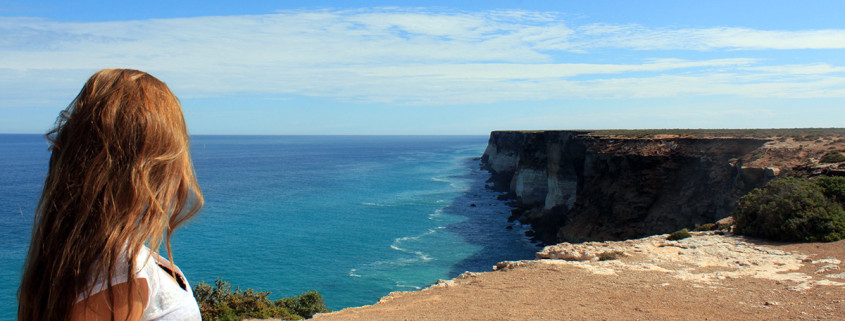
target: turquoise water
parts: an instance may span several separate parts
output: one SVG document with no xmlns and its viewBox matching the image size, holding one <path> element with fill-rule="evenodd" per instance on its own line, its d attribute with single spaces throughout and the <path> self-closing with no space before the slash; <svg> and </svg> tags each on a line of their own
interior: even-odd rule
<svg viewBox="0 0 845 321">
<path fill-rule="evenodd" d="M 489 174 L 479 169 L 478 159 L 486 146 L 487 136 L 195 136 L 192 142 L 193 159 L 207 204 L 197 217 L 176 233 L 173 240 L 174 259 L 192 283 L 222 278 L 236 286 L 272 292 L 271 298 L 294 295 L 309 290 L 318 290 L 332 309 L 371 304 L 390 292 L 418 289 L 466 271 L 487 271 L 500 260 L 532 258 L 536 248 L 523 236 L 524 226 L 508 229 L 509 207 L 495 199 L 497 194 L 483 188 Z M 0 254 L 0 320 L 13 320 L 15 313 L 15 294 L 28 241 L 32 217 L 46 169 L 48 154 L 43 138 L 38 135 L 0 135 L 0 166 L 8 170 L 0 173 L 0 236 L 4 241 Z"/>
</svg>

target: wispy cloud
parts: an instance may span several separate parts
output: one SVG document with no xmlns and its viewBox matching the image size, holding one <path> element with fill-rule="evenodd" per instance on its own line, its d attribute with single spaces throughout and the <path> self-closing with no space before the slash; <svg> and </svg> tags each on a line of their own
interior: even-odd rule
<svg viewBox="0 0 845 321">
<path fill-rule="evenodd" d="M 578 37 L 560 48 L 564 50 L 582 50 L 608 47 L 641 50 L 715 50 L 719 49 L 738 50 L 789 50 L 812 49 L 845 49 L 845 29 L 821 30 L 800 30 L 796 31 L 774 30 L 757 30 L 745 28 L 727 27 L 704 28 L 698 29 L 679 29 L 649 28 L 638 25 L 617 25 L 595 24 L 577 28 Z"/>
<path fill-rule="evenodd" d="M 571 25 L 554 13 L 518 11 L 447 12 L 418 9 L 363 9 L 359 10 L 296 10 L 267 15 L 207 17 L 83 23 L 61 22 L 35 18 L 0 18 L 0 106 L 26 106 L 66 100 L 90 73 L 104 67 L 130 67 L 148 71 L 167 81 L 182 98 L 251 94 L 315 96 L 344 101 L 410 104 L 457 104 L 566 98 L 610 98 L 673 97 L 687 95 L 736 95 L 754 97 L 845 97 L 845 67 L 817 61 L 775 65 L 752 55 L 737 59 L 736 50 L 845 49 L 845 30 L 770 31 L 739 28 L 657 29 L 634 25 Z M 610 50 L 654 51 L 654 57 L 667 57 L 662 51 L 683 50 L 709 52 L 708 58 L 637 59 L 625 63 L 590 61 L 590 54 Z M 735 54 L 719 56 L 722 50 Z"/>
</svg>

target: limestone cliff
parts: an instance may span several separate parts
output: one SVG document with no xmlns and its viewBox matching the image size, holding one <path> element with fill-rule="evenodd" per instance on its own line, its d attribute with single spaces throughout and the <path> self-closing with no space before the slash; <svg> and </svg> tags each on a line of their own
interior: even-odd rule
<svg viewBox="0 0 845 321">
<path fill-rule="evenodd" d="M 585 131 L 496 131 L 491 133 L 488 146 L 482 158 L 482 164 L 492 173 L 491 180 L 495 189 L 509 192 L 509 196 L 516 200 L 515 218 L 532 225 L 538 239 L 546 243 L 628 239 L 671 232 L 682 228 L 715 221 L 730 215 L 738 198 L 776 176 L 780 170 L 767 164 L 750 164 L 771 139 L 732 137 L 662 137 L 637 138 L 597 134 Z"/>
</svg>

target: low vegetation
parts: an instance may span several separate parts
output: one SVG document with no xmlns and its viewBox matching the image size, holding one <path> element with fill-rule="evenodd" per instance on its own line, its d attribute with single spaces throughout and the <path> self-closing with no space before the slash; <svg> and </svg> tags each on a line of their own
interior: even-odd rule
<svg viewBox="0 0 845 321">
<path fill-rule="evenodd" d="M 617 251 L 610 251 L 602 252 L 602 253 L 598 255 L 598 260 L 601 261 L 615 260 L 620 258 L 620 257 L 624 256 L 624 252 L 616 250 Z"/>
<path fill-rule="evenodd" d="M 836 163 L 845 162 L 845 154 L 844 154 L 840 151 L 827 151 L 819 160 L 820 163 Z"/>
<path fill-rule="evenodd" d="M 679 240 L 691 237 L 691 234 L 690 234 L 688 229 L 684 228 L 684 229 L 671 233 L 667 238 L 667 240 Z"/>
<path fill-rule="evenodd" d="M 815 179 L 794 178 L 788 177 L 773 180 L 763 187 L 754 190 L 740 199 L 739 204 L 732 214 L 736 222 L 735 233 L 781 241 L 822 241 L 829 242 L 845 238 L 845 211 L 842 204 L 845 199 L 845 177 L 823 177 Z"/>
<path fill-rule="evenodd" d="M 822 188 L 822 193 L 827 197 L 845 207 L 845 177 L 820 177 L 816 179 L 815 178 L 814 183 Z"/>
<path fill-rule="evenodd" d="M 714 223 L 705 223 L 707 224 L 698 225 L 692 230 L 694 231 L 705 231 L 718 230 L 718 225 Z"/>
<path fill-rule="evenodd" d="M 730 231 L 733 223 L 720 223 L 715 223 L 696 224 L 692 231 L 698 232 L 709 231 Z"/>
<path fill-rule="evenodd" d="M 260 292 L 249 289 L 242 291 L 237 288 L 233 290 L 229 283 L 218 279 L 213 286 L 203 282 L 199 282 L 194 289 L 194 295 L 199 304 L 203 320 L 218 320 L 222 321 L 243 320 L 247 318 L 257 318 L 261 319 L 272 318 L 277 318 L 285 320 L 299 320 L 309 318 L 317 313 L 328 312 L 321 295 L 315 291 L 306 292 L 298 296 L 285 298 L 271 302 L 268 298 L 270 292 Z"/>
<path fill-rule="evenodd" d="M 599 135 L 622 136 L 636 138 L 651 137 L 657 135 L 674 135 L 691 137 L 710 136 L 754 137 L 759 138 L 773 137 L 776 136 L 784 140 L 788 137 L 796 141 L 814 141 L 818 139 L 822 136 L 841 136 L 845 135 L 845 128 L 775 128 L 773 129 L 640 129 L 618 130 L 593 130 L 589 131 L 589 135 Z"/>
</svg>

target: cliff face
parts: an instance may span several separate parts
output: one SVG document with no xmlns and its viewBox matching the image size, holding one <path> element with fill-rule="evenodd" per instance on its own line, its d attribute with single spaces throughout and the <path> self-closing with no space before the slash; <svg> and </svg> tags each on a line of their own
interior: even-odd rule
<svg viewBox="0 0 845 321">
<path fill-rule="evenodd" d="M 730 215 L 737 199 L 752 189 L 763 185 L 777 174 L 778 169 L 756 166 L 743 166 L 744 160 L 769 140 L 742 138 L 620 138 L 591 135 L 582 131 L 497 131 L 492 133 L 481 163 L 492 173 L 491 180 L 495 189 L 509 192 L 519 208 L 514 211 L 514 217 L 533 226 L 538 239 L 547 243 L 629 239 L 670 232 L 697 224 L 709 223 Z"/>
</svg>

